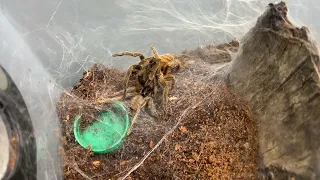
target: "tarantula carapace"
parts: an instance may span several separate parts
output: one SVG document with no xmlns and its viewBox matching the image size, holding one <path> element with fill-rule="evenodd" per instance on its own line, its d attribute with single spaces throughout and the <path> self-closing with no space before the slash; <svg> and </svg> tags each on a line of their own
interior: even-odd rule
<svg viewBox="0 0 320 180">
<path fill-rule="evenodd" d="M 163 91 L 162 97 L 163 101 L 162 104 L 165 111 L 167 105 L 169 92 L 169 82 L 172 82 L 171 87 L 171 91 L 174 87 L 175 83 L 175 78 L 172 73 L 173 73 L 180 69 L 182 63 L 173 55 L 169 54 L 159 55 L 154 45 L 152 45 L 151 49 L 153 53 L 153 56 L 146 58 L 142 53 L 138 52 L 130 52 L 126 51 L 111 55 L 114 57 L 119 56 L 127 56 L 140 57 L 140 63 L 130 66 L 125 76 L 125 84 L 123 98 L 124 99 L 126 98 L 129 80 L 132 75 L 137 78 L 140 86 L 139 88 L 139 98 L 132 98 L 133 104 L 139 104 L 138 107 L 137 112 L 140 112 L 140 107 L 141 109 L 144 105 L 148 105 L 154 108 L 153 102 L 153 98 L 157 93 L 158 87 L 162 87 Z"/>
</svg>

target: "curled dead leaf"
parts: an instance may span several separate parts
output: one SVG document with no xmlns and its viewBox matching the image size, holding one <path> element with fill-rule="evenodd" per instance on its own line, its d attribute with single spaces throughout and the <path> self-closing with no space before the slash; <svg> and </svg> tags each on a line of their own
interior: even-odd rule
<svg viewBox="0 0 320 180">
<path fill-rule="evenodd" d="M 153 148 L 154 145 L 152 139 L 149 144 L 149 147 L 152 148 Z"/>
<path fill-rule="evenodd" d="M 101 165 L 101 162 L 99 161 L 93 161 L 92 164 L 97 167 Z"/>
<path fill-rule="evenodd" d="M 172 133 L 171 137 L 175 137 L 177 135 L 174 133 Z"/>
<path fill-rule="evenodd" d="M 87 149 L 88 151 L 92 151 L 92 146 L 88 146 Z"/>
<path fill-rule="evenodd" d="M 181 149 L 182 146 L 178 144 L 175 145 L 175 150 L 177 151 Z"/>
<path fill-rule="evenodd" d="M 120 164 L 121 166 L 125 166 L 126 165 L 126 161 L 122 161 Z"/>
<path fill-rule="evenodd" d="M 169 98 L 170 101 L 175 100 L 179 99 L 178 98 L 178 97 L 173 96 Z"/>
<path fill-rule="evenodd" d="M 208 160 L 210 164 L 211 163 L 214 163 L 215 161 L 215 157 L 212 155 L 211 155 Z"/>
<path fill-rule="evenodd" d="M 70 120 L 70 116 L 68 114 L 66 117 L 66 120 Z"/>
<path fill-rule="evenodd" d="M 192 152 L 192 156 L 195 161 L 199 161 L 200 157 L 196 152 Z"/>
<path fill-rule="evenodd" d="M 190 65 L 196 62 L 194 60 L 190 60 L 185 63 Z"/>
<path fill-rule="evenodd" d="M 186 133 L 188 131 L 186 127 L 184 126 L 180 126 L 179 129 L 182 133 Z"/>
</svg>

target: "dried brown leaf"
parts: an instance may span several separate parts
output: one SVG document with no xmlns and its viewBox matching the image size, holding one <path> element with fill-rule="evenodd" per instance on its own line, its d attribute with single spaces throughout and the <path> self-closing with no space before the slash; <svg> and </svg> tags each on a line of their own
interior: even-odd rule
<svg viewBox="0 0 320 180">
<path fill-rule="evenodd" d="M 186 133 L 188 131 L 186 127 L 184 126 L 180 126 L 179 129 L 182 133 Z"/>
<path fill-rule="evenodd" d="M 101 162 L 99 161 L 93 161 L 92 164 L 97 167 L 101 165 Z"/>
<path fill-rule="evenodd" d="M 192 156 L 195 161 L 199 161 L 200 157 L 196 152 L 192 152 Z"/>
<path fill-rule="evenodd" d="M 182 146 L 178 144 L 175 145 L 175 150 L 177 151 L 181 149 Z"/>
<path fill-rule="evenodd" d="M 170 101 L 175 100 L 179 99 L 178 98 L 178 97 L 173 96 L 169 98 Z"/>
<path fill-rule="evenodd" d="M 152 148 L 153 148 L 154 145 L 152 139 L 149 143 L 149 147 Z"/>
<path fill-rule="evenodd" d="M 210 163 L 214 163 L 215 161 L 215 157 L 213 155 L 209 156 L 209 160 L 208 158 L 209 162 Z"/>
<path fill-rule="evenodd" d="M 120 164 L 121 166 L 125 166 L 126 165 L 126 161 L 122 161 Z"/>
</svg>

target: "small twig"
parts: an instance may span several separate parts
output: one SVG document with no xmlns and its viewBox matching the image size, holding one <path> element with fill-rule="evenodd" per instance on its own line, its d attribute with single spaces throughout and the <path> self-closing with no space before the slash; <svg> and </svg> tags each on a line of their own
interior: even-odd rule
<svg viewBox="0 0 320 180">
<path fill-rule="evenodd" d="M 74 169 L 83 177 L 88 180 L 93 180 L 88 176 L 80 169 L 76 163 L 74 163 L 73 166 Z"/>
</svg>

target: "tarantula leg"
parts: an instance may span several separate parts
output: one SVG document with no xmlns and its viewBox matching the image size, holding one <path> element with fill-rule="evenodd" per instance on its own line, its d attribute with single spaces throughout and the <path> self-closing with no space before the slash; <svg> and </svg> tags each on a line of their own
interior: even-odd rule
<svg viewBox="0 0 320 180">
<path fill-rule="evenodd" d="M 154 55 L 154 61 L 152 61 L 156 63 L 155 64 L 151 69 L 150 71 L 151 71 L 149 75 L 149 79 L 152 80 L 153 80 L 157 72 L 158 72 L 161 65 L 161 60 L 160 56 L 157 51 L 154 45 L 153 44 L 151 48 Z"/>
<path fill-rule="evenodd" d="M 150 71 L 151 71 L 149 75 L 149 80 L 153 80 L 154 79 L 156 74 L 160 71 L 161 61 L 161 59 L 156 59 L 156 64 L 152 67 Z"/>
<path fill-rule="evenodd" d="M 131 131 L 132 131 L 133 125 L 135 122 L 140 113 L 141 109 L 141 107 L 139 107 L 136 112 L 133 118 L 130 126 L 128 130 L 127 135 L 130 135 Z"/>
<path fill-rule="evenodd" d="M 158 83 L 156 78 L 154 78 L 154 83 L 153 81 L 154 85 L 153 83 L 154 87 L 153 90 L 153 94 L 156 95 L 158 90 L 157 85 L 158 87 Z"/>
<path fill-rule="evenodd" d="M 127 56 L 138 57 L 139 56 L 141 61 L 145 59 L 144 55 L 143 54 L 139 52 L 134 52 L 124 51 L 116 54 L 112 54 L 113 57 L 120 56 Z"/>
<path fill-rule="evenodd" d="M 139 69 L 141 67 L 138 65 L 131 65 L 128 70 L 125 76 L 125 84 L 123 98 L 124 100 L 126 97 L 127 88 L 129 81 L 130 77 L 132 73 L 135 69 Z"/>
<path fill-rule="evenodd" d="M 155 117 L 155 118 L 158 117 L 157 111 L 154 103 L 152 98 L 150 98 L 147 102 L 146 107 L 147 105 L 147 109 L 148 111 L 150 116 Z"/>
<path fill-rule="evenodd" d="M 146 97 L 142 99 L 142 102 L 140 98 L 136 98 L 139 99 L 139 102 L 136 103 L 139 103 L 137 108 L 136 111 L 136 112 L 131 122 L 131 124 L 127 133 L 128 136 L 131 132 L 133 127 L 133 126 L 137 119 L 137 118 L 140 114 L 141 110 L 146 104 L 149 100 L 149 97 Z"/>
<path fill-rule="evenodd" d="M 151 48 L 155 58 L 158 59 L 160 59 L 160 57 L 155 47 L 155 45 L 152 45 Z"/>
<path fill-rule="evenodd" d="M 175 85 L 175 77 L 173 75 L 169 74 L 169 75 L 164 76 L 164 80 L 168 82 L 169 81 L 171 81 L 172 82 L 171 87 L 171 91 L 174 89 Z"/>
<path fill-rule="evenodd" d="M 163 74 L 166 75 L 168 75 L 169 74 L 170 66 L 166 66 L 163 70 Z M 168 64 L 169 64 L 169 63 L 168 62 Z"/>
<path fill-rule="evenodd" d="M 168 62 L 167 66 L 171 68 L 170 69 L 171 73 L 174 73 L 180 70 L 181 68 L 181 61 L 180 61 L 177 59 L 173 59 L 172 61 Z"/>
<path fill-rule="evenodd" d="M 164 91 L 163 92 L 163 106 L 165 112 L 166 110 L 166 108 L 168 100 L 168 96 L 169 90 L 167 82 L 165 78 L 164 78 L 162 73 L 161 72 L 159 78 L 159 82 L 163 87 Z"/>
</svg>

